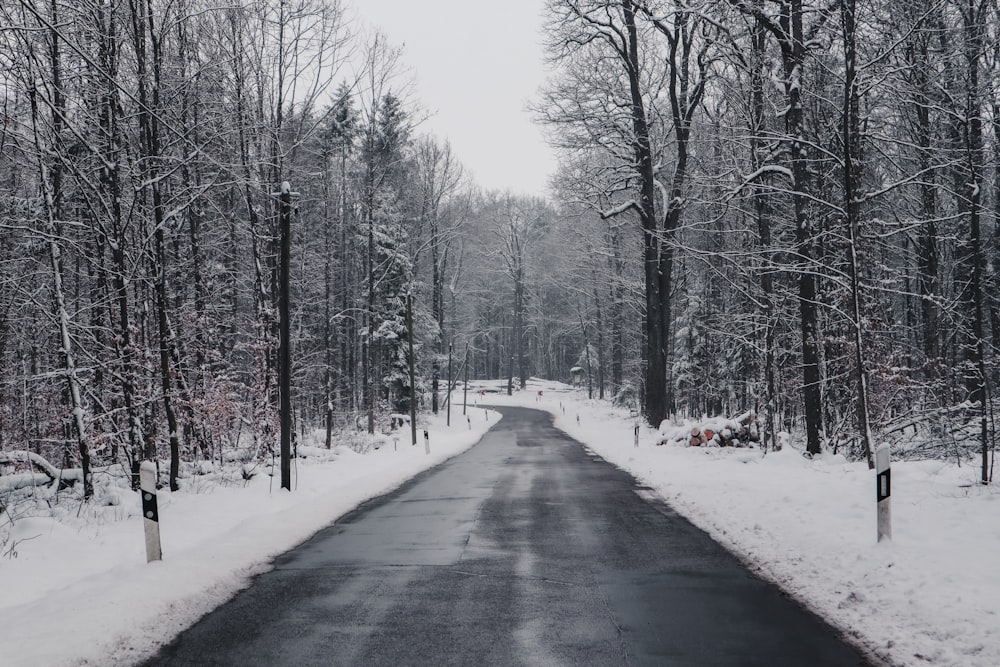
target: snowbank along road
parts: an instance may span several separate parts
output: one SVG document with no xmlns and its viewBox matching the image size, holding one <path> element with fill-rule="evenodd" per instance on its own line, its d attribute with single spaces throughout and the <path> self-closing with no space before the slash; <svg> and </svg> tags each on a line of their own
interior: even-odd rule
<svg viewBox="0 0 1000 667">
<path fill-rule="evenodd" d="M 146 664 L 153 665 L 229 664 L 234 665 L 762 665 L 866 665 L 866 659 L 823 622 L 744 569 L 736 559 L 618 470 L 554 427 L 549 413 L 503 406 L 504 419 L 471 450 L 415 478 L 395 492 L 366 503 L 277 560 L 273 570 L 258 577 L 252 586 L 190 628 Z"/>
</svg>

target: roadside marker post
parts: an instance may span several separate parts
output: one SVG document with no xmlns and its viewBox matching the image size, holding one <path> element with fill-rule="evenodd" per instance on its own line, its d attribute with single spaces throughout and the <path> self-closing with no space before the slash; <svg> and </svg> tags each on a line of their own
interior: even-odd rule
<svg viewBox="0 0 1000 667">
<path fill-rule="evenodd" d="M 890 496 L 891 490 L 890 479 L 890 453 L 888 445 L 882 445 L 876 451 L 876 468 L 877 474 L 876 478 L 877 486 L 876 490 L 877 504 L 877 542 L 891 541 L 891 515 Z"/>
<path fill-rule="evenodd" d="M 140 486 L 141 504 L 143 516 L 147 559 L 147 563 L 162 559 L 158 517 L 156 486 L 156 467 L 153 462 L 145 461 L 140 464 Z"/>
<path fill-rule="evenodd" d="M 640 428 L 637 422 L 634 427 L 634 444 L 635 448 L 639 448 L 639 436 Z"/>
<path fill-rule="evenodd" d="M 429 436 L 428 430 L 426 429 L 425 428 L 423 432 L 425 444 L 425 453 L 428 454 L 430 453 Z"/>
<path fill-rule="evenodd" d="M 471 417 L 467 415 L 467 421 L 469 429 L 470 430 L 472 430 L 471 421 Z"/>
</svg>

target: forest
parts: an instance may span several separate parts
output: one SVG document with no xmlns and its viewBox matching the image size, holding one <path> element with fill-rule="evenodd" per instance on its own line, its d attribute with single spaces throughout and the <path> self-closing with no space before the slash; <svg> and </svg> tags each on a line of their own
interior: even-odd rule
<svg viewBox="0 0 1000 667">
<path fill-rule="evenodd" d="M 545 0 L 543 32 L 551 75 L 530 106 L 561 158 L 546 199 L 480 188 L 446 140 L 420 130 L 425 113 L 405 74 L 406 51 L 354 23 L 340 0 L 4 0 L 0 4 L 0 476 L 0 501 L 45 485 L 89 499 L 96 476 L 135 480 L 140 461 L 160 461 L 171 490 L 179 489 L 186 464 L 270 457 L 278 446 L 285 411 L 295 435 L 364 448 L 367 435 L 388 430 L 391 414 L 443 409 L 450 379 L 494 379 L 509 393 L 531 377 L 580 382 L 587 393 L 633 408 L 651 424 L 687 416 L 754 414 L 762 450 L 779 447 L 785 431 L 809 454 L 831 451 L 871 463 L 876 444 L 892 442 L 894 456 L 973 462 L 983 483 L 991 482 L 1000 310 L 1000 8 L 989 0 Z"/>
</svg>

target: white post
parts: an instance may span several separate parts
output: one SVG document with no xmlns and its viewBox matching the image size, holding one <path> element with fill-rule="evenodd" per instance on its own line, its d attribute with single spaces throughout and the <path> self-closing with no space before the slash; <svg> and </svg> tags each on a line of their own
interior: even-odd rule
<svg viewBox="0 0 1000 667">
<path fill-rule="evenodd" d="M 161 560 L 162 556 L 161 549 L 159 529 L 156 490 L 156 465 L 152 462 L 147 461 L 140 464 L 140 485 L 141 503 L 144 523 L 147 561 Z"/>
<path fill-rule="evenodd" d="M 637 422 L 634 427 L 634 445 L 637 449 L 639 446 L 639 438 L 640 428 Z"/>
<path fill-rule="evenodd" d="M 423 432 L 425 444 L 425 453 L 428 454 L 430 453 L 429 436 L 428 430 L 426 429 L 425 428 Z"/>
<path fill-rule="evenodd" d="M 879 543 L 885 540 L 891 540 L 890 475 L 890 453 L 888 445 L 882 445 L 876 450 L 877 492 L 877 538 Z"/>
</svg>

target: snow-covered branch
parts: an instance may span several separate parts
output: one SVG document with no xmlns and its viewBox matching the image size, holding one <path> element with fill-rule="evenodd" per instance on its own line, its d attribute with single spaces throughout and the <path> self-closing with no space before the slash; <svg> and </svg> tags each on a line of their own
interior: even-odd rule
<svg viewBox="0 0 1000 667">
<path fill-rule="evenodd" d="M 605 220 L 619 215 L 626 212 L 631 209 L 639 210 L 638 203 L 633 200 L 630 200 L 622 204 L 611 209 L 602 211 L 600 213 L 601 218 Z"/>
</svg>

